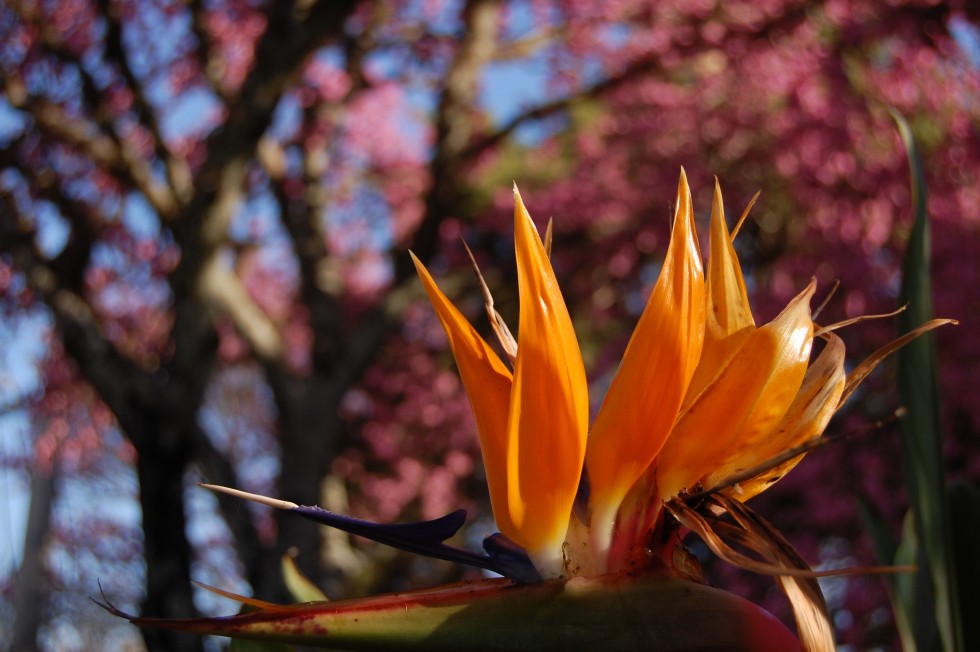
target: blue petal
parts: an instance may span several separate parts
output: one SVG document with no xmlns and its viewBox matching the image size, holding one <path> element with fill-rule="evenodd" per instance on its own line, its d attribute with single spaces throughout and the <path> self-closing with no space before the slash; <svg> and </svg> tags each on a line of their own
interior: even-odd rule
<svg viewBox="0 0 980 652">
<path fill-rule="evenodd" d="M 380 524 L 334 513 L 315 506 L 300 506 L 288 510 L 316 522 L 396 548 L 417 554 L 482 568 L 499 574 L 520 583 L 534 580 L 523 579 L 528 575 L 519 560 L 521 554 L 527 560 L 526 553 L 510 541 L 506 540 L 516 551 L 508 550 L 504 553 L 498 553 L 503 547 L 488 550 L 489 556 L 484 556 L 470 551 L 445 544 L 444 540 L 454 535 L 465 522 L 466 511 L 461 509 L 433 520 L 391 525 Z"/>
<path fill-rule="evenodd" d="M 495 568 L 496 572 L 517 583 L 530 583 L 537 582 L 543 579 L 534 566 L 526 551 L 501 533 L 496 533 L 485 538 L 483 542 L 483 546 Z"/>
</svg>

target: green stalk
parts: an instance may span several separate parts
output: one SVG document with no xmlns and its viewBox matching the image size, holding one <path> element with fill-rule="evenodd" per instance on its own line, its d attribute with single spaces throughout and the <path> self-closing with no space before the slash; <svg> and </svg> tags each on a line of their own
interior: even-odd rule
<svg viewBox="0 0 980 652">
<path fill-rule="evenodd" d="M 434 652 L 457 650 L 559 651 L 576 650 L 657 650 L 661 652 L 707 650 L 779 652 L 799 650 L 799 643 L 788 629 L 772 615 L 738 596 L 702 584 L 671 577 L 646 575 L 637 578 L 609 576 L 589 579 L 555 580 L 517 586 L 506 580 L 486 580 L 450 585 L 434 589 L 351 600 L 267 608 L 233 617 L 177 620 L 130 618 L 137 626 L 170 628 L 199 633 L 353 650 L 425 650 Z"/>
</svg>

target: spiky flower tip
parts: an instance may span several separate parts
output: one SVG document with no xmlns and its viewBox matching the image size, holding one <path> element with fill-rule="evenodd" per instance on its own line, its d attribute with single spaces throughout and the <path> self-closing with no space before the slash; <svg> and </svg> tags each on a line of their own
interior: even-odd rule
<svg viewBox="0 0 980 652">
<path fill-rule="evenodd" d="M 682 527 L 697 533 L 720 557 L 751 570 L 774 575 L 792 602 L 803 650 L 833 650 L 832 630 L 815 574 L 770 524 L 742 504 L 782 478 L 820 438 L 832 416 L 879 361 L 916 336 L 952 320 L 933 320 L 886 346 L 845 374 L 843 342 L 833 331 L 846 323 L 819 327 L 809 309 L 816 285 L 812 281 L 769 324 L 756 325 L 725 217 L 718 183 L 714 188 L 707 272 L 701 258 L 687 178 L 681 169 L 670 243 L 660 274 L 595 419 L 590 428 L 588 385 L 578 342 L 549 257 L 550 244 L 541 239 L 515 186 L 515 242 L 520 313 L 516 340 L 493 306 L 492 296 L 476 270 L 503 359 L 441 291 L 422 263 L 412 255 L 424 288 L 444 328 L 475 416 L 498 533 L 486 539 L 482 555 L 445 544 L 465 521 L 462 509 L 433 522 L 381 525 L 229 489 L 213 487 L 399 548 L 495 571 L 523 587 L 520 600 L 500 585 L 446 589 L 321 609 L 318 618 L 268 607 L 250 621 L 151 621 L 161 627 L 183 622 L 195 631 L 275 638 L 264 621 L 310 623 L 335 630 L 348 612 L 378 609 L 392 617 L 391 601 L 435 609 L 412 622 L 425 623 L 449 603 L 468 605 L 472 615 L 510 595 L 513 603 L 553 604 L 552 586 L 579 591 L 586 612 L 611 599 L 622 605 L 624 591 L 638 591 L 638 598 L 661 604 L 676 582 L 700 581 L 697 565 L 678 543 Z M 572 650 L 583 615 L 573 606 L 549 624 L 564 623 L 572 634 L 562 639 L 550 625 L 535 639 L 541 621 L 528 606 L 506 610 L 527 635 L 528 649 L 539 649 L 547 641 Z M 764 628 L 768 638 L 786 650 L 784 630 Z M 459 649 L 474 649 L 473 632 L 461 635 Z M 744 643 L 753 637 L 736 627 L 734 637 Z M 758 554 L 753 558 L 728 545 L 729 541 Z M 413 627 L 382 620 L 405 634 Z M 293 633 L 281 640 L 311 641 Z M 478 615 L 471 626 L 488 623 Z"/>
<path fill-rule="evenodd" d="M 749 305 L 745 283 L 725 219 L 720 188 L 716 182 L 710 224 L 710 254 L 705 274 L 696 234 L 690 190 L 682 169 L 669 248 L 658 279 L 591 428 L 588 422 L 588 390 L 579 346 L 544 245 L 515 187 L 515 234 L 520 313 L 516 343 L 488 298 L 487 309 L 507 364 L 442 293 L 420 261 L 414 259 L 426 291 L 447 334 L 477 421 L 494 515 L 501 532 L 525 550 L 543 578 L 629 572 L 643 566 L 642 559 L 657 555 L 652 544 L 669 540 L 661 530 L 677 526 L 664 517 L 663 506 L 689 502 L 693 493 L 716 487 L 715 493 L 743 503 L 772 485 L 802 459 L 802 453 L 776 463 L 769 462 L 820 436 L 835 412 L 878 362 L 905 341 L 949 320 L 935 320 L 872 356 L 846 376 L 843 343 L 833 331 L 842 324 L 821 328 L 813 322 L 809 305 L 817 284 L 812 281 L 771 322 L 757 327 Z M 573 503 L 587 493 L 587 510 L 573 509 Z M 814 339 L 824 341 L 819 355 L 812 355 Z"/>
<path fill-rule="evenodd" d="M 515 237 L 520 313 L 516 342 L 494 308 L 486 286 L 487 311 L 505 358 L 506 364 L 440 290 L 420 261 L 414 259 L 425 289 L 445 329 L 476 418 L 495 519 L 503 535 L 525 550 L 542 578 L 636 574 L 656 569 L 684 576 L 697 576 L 697 569 L 677 542 L 681 526 L 695 531 L 721 556 L 743 566 L 776 575 L 794 599 L 798 617 L 811 622 L 812 640 L 832 640 L 815 575 L 777 532 L 742 503 L 773 485 L 802 459 L 855 388 L 881 360 L 911 339 L 951 320 L 935 320 L 891 343 L 845 374 L 843 342 L 833 331 L 846 323 L 816 326 L 809 306 L 817 285 L 813 280 L 769 324 L 757 325 L 751 311 L 741 269 L 725 218 L 719 184 L 714 187 L 707 272 L 701 259 L 688 181 L 681 171 L 670 243 L 660 274 L 593 423 L 589 427 L 587 383 L 579 347 L 547 251 L 515 186 Z M 764 561 L 749 559 L 726 545 L 728 539 L 755 550 Z M 578 499 L 586 509 L 572 509 Z"/>
</svg>

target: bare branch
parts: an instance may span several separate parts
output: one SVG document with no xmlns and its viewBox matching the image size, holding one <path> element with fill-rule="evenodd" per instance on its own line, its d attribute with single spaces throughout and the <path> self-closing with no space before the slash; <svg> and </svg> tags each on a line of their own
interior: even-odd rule
<svg viewBox="0 0 980 652">
<path fill-rule="evenodd" d="M 58 104 L 28 94 L 22 83 L 9 77 L 0 83 L 12 105 L 32 115 L 40 127 L 53 137 L 81 150 L 97 164 L 110 172 L 124 184 L 139 190 L 164 220 L 176 213 L 176 199 L 171 188 L 157 181 L 146 161 L 119 136 L 111 119 L 111 111 L 105 110 L 109 103 L 76 54 L 64 45 L 61 35 L 36 14 L 37 10 L 16 2 L 14 7 L 22 21 L 36 28 L 45 52 L 61 62 L 73 67 L 81 77 L 83 94 L 95 124 L 81 117 L 72 115 Z"/>
<path fill-rule="evenodd" d="M 358 34 L 349 36 L 344 40 L 345 62 L 346 71 L 351 81 L 351 89 L 348 95 L 347 100 L 354 93 L 368 86 L 369 83 L 364 73 L 364 62 L 368 54 L 379 45 L 376 35 L 377 28 L 383 23 L 391 9 L 385 3 L 379 3 L 374 6 L 374 11 L 364 29 Z"/>
<path fill-rule="evenodd" d="M 15 266 L 24 272 L 28 280 L 41 299 L 51 310 L 67 350 L 85 371 L 86 376 L 135 442 L 139 446 L 141 430 L 127 427 L 138 421 L 134 416 L 132 398 L 135 394 L 152 395 L 154 391 L 147 375 L 133 361 L 126 357 L 105 337 L 91 308 L 82 296 L 68 289 L 36 248 L 34 234 L 26 217 L 21 214 L 13 197 L 5 191 L 0 193 L 0 247 L 10 255 Z"/>
<path fill-rule="evenodd" d="M 463 11 L 464 30 L 456 55 L 446 75 L 436 118 L 437 133 L 434 155 L 430 164 L 431 186 L 427 194 L 425 215 L 412 243 L 412 248 L 421 260 L 427 260 L 435 251 L 440 223 L 455 210 L 463 182 L 460 156 L 471 136 L 474 122 L 472 110 L 478 90 L 478 77 L 485 65 L 493 58 L 498 35 L 500 4 L 498 0 L 470 0 Z M 398 327 L 398 317 L 412 296 L 411 285 L 414 278 L 414 267 L 407 256 L 396 259 L 394 279 L 383 302 L 363 318 L 357 330 L 345 344 L 344 357 L 330 375 L 328 397 L 338 402 L 346 388 L 357 379 L 373 358 L 381 343 Z"/>
<path fill-rule="evenodd" d="M 430 169 L 432 185 L 427 193 L 425 215 L 410 246 L 421 261 L 426 262 L 435 251 L 440 223 L 457 208 L 466 158 L 461 156 L 469 144 L 474 126 L 473 111 L 477 98 L 479 76 L 486 64 L 493 58 L 498 36 L 500 8 L 499 0 L 471 0 L 463 10 L 464 31 L 455 57 L 446 75 L 436 115 L 436 142 Z M 396 284 L 414 275 L 414 266 L 406 256 L 397 260 L 395 266 Z"/>
<path fill-rule="evenodd" d="M 22 152 L 27 135 L 21 135 L 8 145 L 0 154 L 0 167 L 13 167 L 19 171 L 33 196 L 38 197 L 53 204 L 63 218 L 69 222 L 71 229 L 68 239 L 61 251 L 48 265 L 66 287 L 80 296 L 84 293 L 82 286 L 84 271 L 88 264 L 93 244 L 104 227 L 99 215 L 88 205 L 66 195 L 59 178 L 44 167 L 26 164 Z"/>
<path fill-rule="evenodd" d="M 267 363 L 280 360 L 285 348 L 279 328 L 251 298 L 238 276 L 231 270 L 222 266 L 217 258 L 213 258 L 211 264 L 207 266 L 201 276 L 200 289 L 205 298 L 210 298 L 231 319 L 239 333 L 246 339 L 256 356 Z"/>
<path fill-rule="evenodd" d="M 0 417 L 2 417 L 25 410 L 31 405 L 34 394 L 33 392 L 24 392 L 11 398 L 7 398 L 3 403 L 0 403 Z"/>
<path fill-rule="evenodd" d="M 519 127 L 529 122 L 561 113 L 580 101 L 598 97 L 642 76 L 662 69 L 661 61 L 654 56 L 632 62 L 618 73 L 568 96 L 551 101 L 532 108 L 516 116 L 496 131 L 486 135 L 472 143 L 461 156 L 462 160 L 472 160 L 487 150 L 499 144 L 513 133 Z M 804 19 L 812 3 L 803 4 L 783 13 L 761 29 L 753 28 L 753 37 L 761 39 L 794 26 Z M 695 52 L 688 52 L 687 56 L 693 56 Z"/>
<path fill-rule="evenodd" d="M 228 117 L 224 125 L 211 134 L 206 144 L 208 157 L 195 178 L 195 192 L 182 220 L 175 226 L 174 233 L 182 249 L 181 263 L 172 278 L 176 297 L 191 296 L 194 281 L 200 271 L 224 240 L 229 220 L 240 195 L 247 164 L 254 158 L 258 144 L 286 87 L 295 77 L 308 54 L 325 41 L 342 34 L 344 20 L 353 8 L 354 1 L 334 2 L 321 0 L 312 4 L 304 15 L 298 15 L 291 3 L 270 3 L 268 7 L 267 28 L 257 47 L 254 66 L 245 81 L 236 102 L 229 106 Z"/>
<path fill-rule="evenodd" d="M 196 50 L 197 59 L 205 78 L 213 90 L 226 103 L 230 100 L 230 95 L 223 78 L 221 68 L 212 57 L 213 47 L 211 39 L 207 29 L 207 11 L 202 0 L 185 0 L 190 12 L 191 22 L 191 29 L 198 42 L 198 46 Z"/>
<path fill-rule="evenodd" d="M 46 570 L 44 560 L 46 544 L 49 532 L 52 507 L 55 500 L 57 483 L 55 470 L 35 468 L 30 478 L 30 505 L 24 535 L 23 559 L 17 573 L 14 596 L 15 618 L 10 634 L 10 650 L 26 650 L 35 649 L 37 634 L 43 621 L 42 610 L 45 600 Z"/>
<path fill-rule="evenodd" d="M 281 172 L 282 166 L 274 162 L 271 154 L 262 157 L 266 164 L 280 208 L 281 219 L 290 237 L 300 268 L 300 289 L 303 300 L 310 310 L 310 323 L 314 338 L 312 356 L 313 367 L 325 372 L 335 363 L 339 353 L 343 348 L 341 326 L 343 321 L 338 298 L 342 289 L 341 274 L 336 261 L 329 256 L 323 224 L 323 216 L 328 200 L 324 177 L 330 158 L 331 143 L 323 139 L 307 139 L 304 143 L 302 176 L 304 191 L 301 196 L 293 197 L 286 190 L 286 180 Z M 344 99 L 328 105 L 321 104 L 306 110 L 300 132 L 310 129 L 320 120 L 336 122 L 341 102 L 347 101 L 356 92 L 353 88 Z M 271 151 L 271 145 L 264 150 Z"/>
<path fill-rule="evenodd" d="M 660 68 L 659 59 L 645 59 L 632 64 L 619 73 L 578 92 L 537 106 L 516 116 L 496 131 L 486 135 L 473 142 L 461 155 L 461 159 L 472 160 L 488 149 L 496 146 L 511 135 L 515 130 L 526 123 L 552 116 L 566 110 L 575 104 L 584 100 L 594 98 L 615 89 L 636 78 Z"/>
<path fill-rule="evenodd" d="M 116 65 L 126 85 L 132 92 L 137 115 L 154 140 L 154 152 L 157 158 L 164 163 L 171 189 L 181 202 L 185 202 L 189 199 L 191 191 L 191 174 L 186 160 L 175 156 L 167 149 L 154 107 L 148 102 L 143 85 L 136 77 L 131 67 L 123 45 L 120 2 L 116 0 L 99 0 L 98 5 L 106 22 L 106 57 Z"/>
<path fill-rule="evenodd" d="M 506 42 L 501 44 L 494 58 L 495 61 L 507 61 L 523 59 L 533 54 L 549 43 L 554 42 L 559 35 L 560 30 L 556 28 L 548 28 L 527 37 Z"/>
<path fill-rule="evenodd" d="M 103 223 L 88 206 L 65 195 L 61 186 L 52 174 L 39 174 L 34 166 L 20 165 L 19 168 L 36 194 L 55 206 L 63 218 L 69 222 L 71 229 L 68 240 L 62 250 L 49 264 L 65 288 L 83 297 L 84 272 L 90 259 L 92 247 L 103 228 Z"/>
<path fill-rule="evenodd" d="M 52 138 L 76 149 L 88 157 L 92 162 L 108 171 L 124 185 L 139 190 L 163 219 L 174 215 L 176 207 L 172 194 L 163 186 L 154 180 L 147 163 L 126 147 L 120 147 L 120 143 L 114 137 L 106 135 L 94 124 L 84 119 L 70 115 L 60 106 L 46 100 L 29 96 L 10 87 L 15 82 L 9 77 L 1 83 L 0 89 L 14 107 L 31 115 L 40 129 Z"/>
<path fill-rule="evenodd" d="M 268 8 L 268 27 L 257 47 L 255 63 L 239 94 L 239 100 L 231 105 L 226 123 L 209 137 L 207 144 L 208 157 L 196 178 L 195 196 L 175 234 L 183 252 L 181 263 L 171 280 L 176 297 L 211 296 L 219 299 L 242 333 L 266 362 L 278 361 L 282 344 L 277 330 L 235 284 L 209 283 L 205 270 L 212 270 L 212 259 L 226 238 L 227 226 L 240 199 L 247 165 L 256 155 L 266 166 L 275 187 L 279 158 L 271 142 L 262 138 L 282 94 L 298 73 L 308 54 L 328 39 L 342 36 L 344 20 L 353 7 L 354 2 L 330 2 L 322 0 L 308 6 L 306 15 L 300 15 L 287 3 L 272 3 Z M 318 237 L 315 221 L 319 216 L 320 205 L 315 202 L 302 215 L 295 212 L 280 195 L 284 223 L 292 235 L 300 259 L 305 288 L 316 288 L 317 268 L 326 257 L 322 237 Z M 339 323 L 334 306 L 318 324 L 335 328 Z M 325 305 L 323 292 L 319 301 L 309 302 L 316 318 L 317 305 Z M 213 295 L 216 288 L 222 288 L 222 294 Z"/>
</svg>

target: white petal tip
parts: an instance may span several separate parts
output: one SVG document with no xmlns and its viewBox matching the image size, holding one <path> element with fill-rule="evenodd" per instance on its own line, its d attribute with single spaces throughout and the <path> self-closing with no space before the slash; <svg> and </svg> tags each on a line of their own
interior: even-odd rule
<svg viewBox="0 0 980 652">
<path fill-rule="evenodd" d="M 222 486 L 203 483 L 198 483 L 200 487 L 246 500 L 262 504 L 279 509 L 293 509 L 299 506 L 298 504 L 282 500 L 264 496 Z"/>
</svg>

